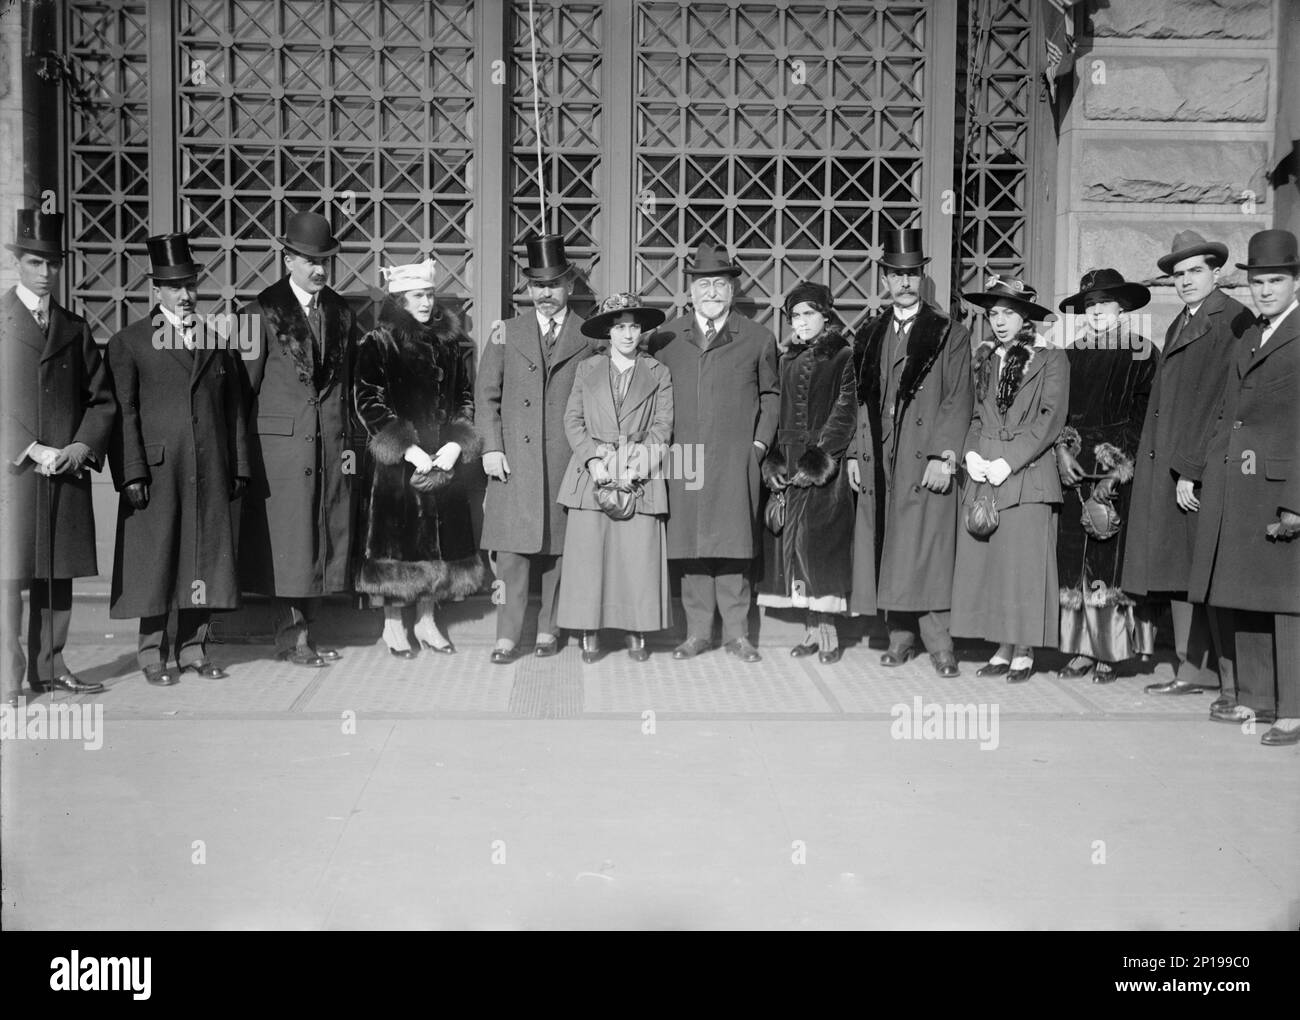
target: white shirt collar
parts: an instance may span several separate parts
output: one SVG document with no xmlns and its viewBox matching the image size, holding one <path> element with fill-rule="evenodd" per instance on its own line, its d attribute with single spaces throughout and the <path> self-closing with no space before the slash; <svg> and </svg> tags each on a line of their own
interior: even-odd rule
<svg viewBox="0 0 1300 1020">
<path fill-rule="evenodd" d="M 1283 321 L 1300 306 L 1300 299 L 1294 299 L 1282 313 L 1270 319 L 1268 324 L 1264 327 L 1261 338 L 1261 347 L 1269 339 Z"/>
<path fill-rule="evenodd" d="M 710 320 L 697 311 L 695 314 L 701 333 L 706 333 L 708 324 L 712 320 L 716 332 L 721 333 L 729 315 L 729 308 L 722 316 L 716 319 Z"/>
<path fill-rule="evenodd" d="M 1186 308 L 1188 318 L 1192 317 L 1197 313 L 1204 303 L 1204 299 L 1196 305 L 1187 305 Z"/>
<path fill-rule="evenodd" d="M 310 293 L 306 291 L 295 282 L 292 277 L 289 277 L 290 287 L 299 303 L 304 309 L 309 308 L 314 298 L 318 296 Z"/>
<path fill-rule="evenodd" d="M 900 322 L 907 322 L 914 318 L 919 313 L 920 307 L 920 301 L 906 309 L 895 306 L 893 309 L 893 317 Z"/>
<path fill-rule="evenodd" d="M 557 334 L 563 327 L 567 312 L 567 306 L 558 311 L 554 316 L 548 317 L 544 315 L 539 311 L 535 311 L 540 331 L 544 334 L 548 328 L 550 322 L 554 321 L 556 325 Z"/>
<path fill-rule="evenodd" d="M 20 301 L 28 310 L 33 312 L 39 309 L 48 314 L 50 302 L 50 296 L 39 297 L 20 283 L 15 285 L 15 292 Z"/>
<path fill-rule="evenodd" d="M 174 312 L 161 305 L 159 307 L 164 316 L 171 326 L 179 332 L 183 332 L 183 322 Z"/>
</svg>

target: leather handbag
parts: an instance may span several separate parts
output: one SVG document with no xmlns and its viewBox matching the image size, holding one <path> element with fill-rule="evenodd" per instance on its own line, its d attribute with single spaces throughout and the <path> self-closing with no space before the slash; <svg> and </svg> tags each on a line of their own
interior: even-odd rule
<svg viewBox="0 0 1300 1020">
<path fill-rule="evenodd" d="M 968 532 L 978 538 L 986 538 L 995 532 L 999 523 L 999 517 L 996 502 L 995 492 L 992 486 L 985 483 L 980 483 L 981 491 L 966 506 L 964 512 L 964 524 Z"/>
<path fill-rule="evenodd" d="M 1095 484 L 1092 491 L 1087 499 L 1082 500 L 1081 517 L 1082 526 L 1087 535 L 1096 541 L 1104 541 L 1114 538 L 1119 532 L 1122 519 L 1110 500 L 1098 496 Z"/>
<path fill-rule="evenodd" d="M 635 513 L 638 499 L 643 491 L 643 485 L 639 482 L 626 485 L 611 481 L 597 484 L 594 493 L 596 501 L 601 510 L 613 520 L 621 521 L 630 519 Z"/>
<path fill-rule="evenodd" d="M 786 522 L 786 494 L 783 490 L 770 493 L 764 513 L 764 520 L 766 528 L 774 535 L 780 535 Z"/>
</svg>

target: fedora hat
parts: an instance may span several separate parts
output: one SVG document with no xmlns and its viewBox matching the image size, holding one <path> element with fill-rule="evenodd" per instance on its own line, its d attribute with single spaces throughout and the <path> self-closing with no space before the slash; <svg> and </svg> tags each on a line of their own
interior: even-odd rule
<svg viewBox="0 0 1300 1020">
<path fill-rule="evenodd" d="M 984 290 L 964 293 L 962 297 L 967 301 L 986 310 L 999 301 L 1008 302 L 1017 307 L 1027 320 L 1042 321 L 1053 316 L 1051 310 L 1035 302 L 1037 291 L 1018 279 L 993 274 L 986 278 Z"/>
<path fill-rule="evenodd" d="M 624 292 L 612 295 L 602 302 L 599 313 L 584 321 L 581 327 L 582 334 L 595 339 L 608 339 L 613 325 L 622 315 L 631 314 L 643 333 L 653 330 L 663 323 L 666 317 L 664 311 L 644 305 L 639 297 L 633 294 Z"/>
<path fill-rule="evenodd" d="M 280 244 L 292 252 L 312 258 L 324 258 L 336 254 L 341 248 L 340 242 L 333 235 L 329 221 L 320 214 L 308 212 L 300 212 L 292 215 L 287 222 L 285 235 L 278 239 Z"/>
<path fill-rule="evenodd" d="M 1124 311 L 1133 311 L 1148 304 L 1151 296 L 1150 291 L 1146 286 L 1135 282 L 1127 282 L 1119 272 L 1111 267 L 1087 271 L 1081 278 L 1078 291 L 1062 300 L 1058 306 L 1061 311 L 1081 313 L 1085 310 L 1089 299 L 1095 297 L 1118 301 Z"/>
<path fill-rule="evenodd" d="M 563 237 L 555 234 L 547 234 L 530 238 L 525 243 L 527 255 L 527 265 L 523 270 L 523 275 L 533 282 L 544 283 L 559 280 L 572 272 L 573 268 L 567 259 Z"/>
<path fill-rule="evenodd" d="M 1174 237 L 1170 252 L 1157 260 L 1157 265 L 1165 275 L 1171 274 L 1175 265 L 1182 260 L 1199 255 L 1212 256 L 1217 259 L 1219 267 L 1227 263 L 1228 249 L 1223 243 L 1206 241 L 1198 232 L 1187 230 L 1179 233 Z"/>
<path fill-rule="evenodd" d="M 806 281 L 798 284 L 787 294 L 783 306 L 784 313 L 791 316 L 795 307 L 801 303 L 809 303 L 824 315 L 829 315 L 834 309 L 833 299 L 830 289 L 824 285 Z"/>
<path fill-rule="evenodd" d="M 888 268 L 909 269 L 920 268 L 931 260 L 923 254 L 922 237 L 922 230 L 913 228 L 887 230 L 884 234 L 884 252 L 878 261 L 880 265 Z"/>
<path fill-rule="evenodd" d="M 1281 269 L 1292 271 L 1300 270 L 1300 252 L 1298 248 L 1296 235 L 1285 229 L 1267 229 L 1256 233 L 1249 238 L 1247 263 L 1235 263 L 1237 268 L 1246 270 Z"/>
<path fill-rule="evenodd" d="M 18 209 L 17 213 L 14 243 L 5 246 L 14 253 L 27 253 L 47 257 L 62 258 L 64 252 L 62 242 L 64 213 L 45 213 L 35 209 Z"/>
<path fill-rule="evenodd" d="M 698 247 L 694 256 L 683 269 L 686 276 L 729 276 L 738 277 L 742 274 L 739 266 L 729 258 L 722 247 L 712 243 L 703 243 Z"/>
<path fill-rule="evenodd" d="M 146 244 L 151 265 L 151 276 L 156 283 L 183 280 L 196 278 L 201 270 L 201 266 L 194 262 L 190 252 L 188 235 L 184 233 L 171 233 L 147 238 Z"/>
</svg>

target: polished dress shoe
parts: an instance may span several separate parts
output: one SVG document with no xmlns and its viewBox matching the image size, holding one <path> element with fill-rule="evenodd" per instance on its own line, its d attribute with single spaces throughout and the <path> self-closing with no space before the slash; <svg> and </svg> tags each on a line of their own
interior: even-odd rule
<svg viewBox="0 0 1300 1020">
<path fill-rule="evenodd" d="M 30 685 L 35 693 L 44 693 L 52 689 L 56 689 L 78 694 L 91 693 L 96 693 L 104 690 L 104 685 L 96 682 L 83 682 L 71 672 L 54 678 L 49 684 L 36 681 L 30 681 Z"/>
<path fill-rule="evenodd" d="M 1235 698 L 1222 695 L 1210 704 L 1210 709 L 1211 717 L 1217 711 L 1223 711 L 1232 709 L 1237 703 Z"/>
<path fill-rule="evenodd" d="M 649 652 L 645 644 L 644 636 L 640 634 L 626 634 L 625 642 L 629 657 L 634 661 L 639 662 L 646 662 L 650 656 Z"/>
<path fill-rule="evenodd" d="M 1099 685 L 1114 683 L 1118 676 L 1118 670 L 1111 664 L 1099 661 L 1094 668 L 1093 673 L 1092 683 Z"/>
<path fill-rule="evenodd" d="M 521 657 L 522 653 L 517 647 L 505 648 L 493 648 L 490 658 L 491 664 L 504 665 L 511 664 Z"/>
<path fill-rule="evenodd" d="M 994 662 L 990 661 L 976 671 L 976 677 L 996 677 L 1006 675 L 1010 670 L 1010 662 Z"/>
<path fill-rule="evenodd" d="M 1096 667 L 1097 663 L 1091 660 L 1088 664 L 1080 666 L 1072 666 L 1068 665 L 1057 671 L 1056 676 L 1061 679 L 1078 679 L 1088 675 Z"/>
<path fill-rule="evenodd" d="M 1276 710 L 1266 709 L 1258 710 L 1251 716 L 1251 710 L 1246 706 L 1233 703 L 1225 707 L 1210 709 L 1210 720 L 1231 724 L 1239 724 L 1252 720 L 1258 724 L 1271 725 L 1276 722 Z"/>
<path fill-rule="evenodd" d="M 1261 744 L 1269 746 L 1287 746 L 1300 744 L 1300 728 L 1288 729 L 1282 729 L 1274 726 L 1261 736 Z"/>
<path fill-rule="evenodd" d="M 806 657 L 815 654 L 819 651 L 819 644 L 815 642 L 808 643 L 804 642 L 792 647 L 789 653 L 791 657 L 798 658 Z"/>
<path fill-rule="evenodd" d="M 725 643 L 724 648 L 727 653 L 737 657 L 747 663 L 753 663 L 761 660 L 761 655 L 747 638 L 741 637 Z"/>
<path fill-rule="evenodd" d="M 954 652 L 941 652 L 939 653 L 931 653 L 930 657 L 937 674 L 941 677 L 948 678 L 956 677 L 960 675 Z"/>
<path fill-rule="evenodd" d="M 1028 666 L 1016 669 L 1009 669 L 1006 675 L 1006 682 L 1009 684 L 1015 684 L 1027 682 L 1034 673 L 1034 667 L 1032 664 Z"/>
<path fill-rule="evenodd" d="M 690 659 L 711 649 L 711 642 L 703 638 L 689 636 L 675 648 L 672 654 L 673 659 L 678 660 Z"/>
<path fill-rule="evenodd" d="M 191 672 L 204 679 L 218 680 L 228 678 L 229 674 L 225 670 L 208 660 L 193 663 L 180 667 L 180 673 Z"/>
<path fill-rule="evenodd" d="M 902 665 L 919 654 L 914 644 L 899 648 L 891 647 L 882 654 L 880 660 L 881 665 L 893 667 Z"/>
<path fill-rule="evenodd" d="M 819 652 L 818 659 L 821 664 L 833 664 L 838 662 L 842 657 L 842 646 L 838 646 L 828 651 Z"/>
<path fill-rule="evenodd" d="M 1144 686 L 1144 692 L 1149 694 L 1172 695 L 1206 694 L 1206 688 L 1175 679 L 1170 681 Z"/>
<path fill-rule="evenodd" d="M 278 661 L 287 662 L 297 666 L 309 668 L 319 668 L 327 666 L 328 662 L 316 652 L 309 648 L 302 647 L 279 652 L 276 657 Z"/>
<path fill-rule="evenodd" d="M 555 636 L 548 639 L 536 641 L 534 652 L 536 657 L 542 658 L 555 656 L 559 651 L 559 640 Z"/>
<path fill-rule="evenodd" d="M 164 665 L 155 664 L 144 667 L 143 672 L 148 683 L 157 686 L 172 686 L 180 682 L 177 674 L 167 669 Z"/>
<path fill-rule="evenodd" d="M 332 648 L 316 648 L 314 651 L 319 657 L 329 662 L 339 661 L 342 657 L 341 653 Z"/>
<path fill-rule="evenodd" d="M 597 662 L 602 656 L 598 631 L 585 631 L 581 639 L 581 657 L 583 662 L 589 664 Z"/>
</svg>

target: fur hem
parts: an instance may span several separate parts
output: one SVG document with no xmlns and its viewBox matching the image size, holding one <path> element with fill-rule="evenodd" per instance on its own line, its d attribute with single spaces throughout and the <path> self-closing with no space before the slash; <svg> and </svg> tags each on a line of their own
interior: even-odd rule
<svg viewBox="0 0 1300 1020">
<path fill-rule="evenodd" d="M 437 601 L 457 600 L 476 593 L 487 581 L 487 572 L 480 557 L 476 555 L 453 561 L 402 561 L 391 559 L 367 559 L 362 561 L 356 584 L 358 592 L 409 602 L 422 598 L 431 598 Z"/>
<path fill-rule="evenodd" d="M 1104 470 L 1113 474 L 1120 483 L 1128 483 L 1133 477 L 1134 469 L 1132 460 L 1120 448 L 1108 443 L 1101 443 L 1094 447 L 1094 455 L 1098 466 Z"/>
<path fill-rule="evenodd" d="M 773 447 L 767 454 L 761 464 L 761 476 L 764 483 L 770 488 L 774 483 L 776 478 L 781 475 L 785 475 L 787 471 L 787 465 L 783 456 L 777 447 Z"/>
<path fill-rule="evenodd" d="M 828 483 L 837 473 L 837 462 L 818 446 L 809 446 L 798 460 L 797 470 L 807 478 L 811 485 L 819 487 Z"/>
<path fill-rule="evenodd" d="M 1075 611 L 1083 609 L 1085 605 L 1092 608 L 1103 608 L 1116 605 L 1131 605 L 1135 604 L 1131 596 L 1119 589 L 1106 585 L 1103 581 L 1094 580 L 1086 594 L 1081 587 L 1068 588 L 1060 587 L 1059 601 L 1062 608 Z"/>
<path fill-rule="evenodd" d="M 394 420 L 369 438 L 368 445 L 371 453 L 377 462 L 388 465 L 394 465 L 402 463 L 407 449 L 412 445 L 418 445 L 418 436 L 414 427 L 409 421 Z"/>
</svg>

